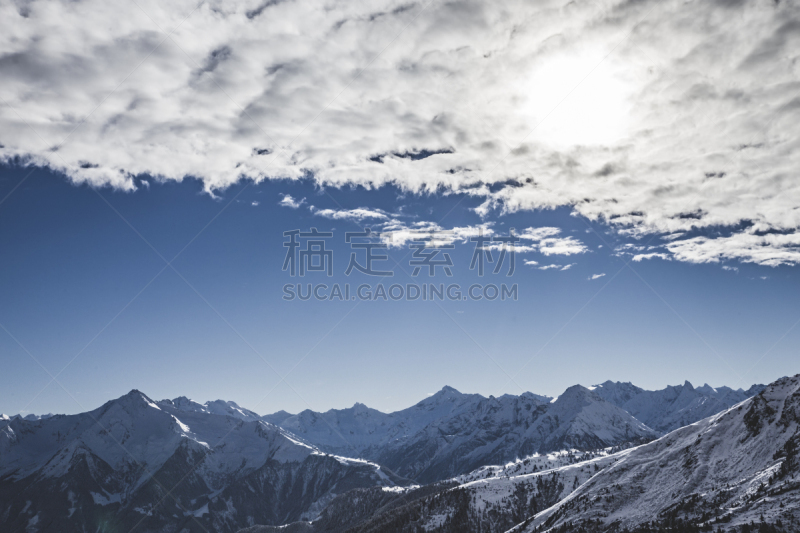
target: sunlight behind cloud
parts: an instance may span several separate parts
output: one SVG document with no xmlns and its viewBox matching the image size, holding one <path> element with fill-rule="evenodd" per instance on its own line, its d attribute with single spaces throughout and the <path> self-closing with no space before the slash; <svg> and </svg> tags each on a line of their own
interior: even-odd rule
<svg viewBox="0 0 800 533">
<path fill-rule="evenodd" d="M 531 72 L 526 81 L 527 88 L 526 102 L 521 111 L 528 120 L 532 130 L 531 138 L 553 148 L 562 149 L 580 145 L 608 145 L 621 140 L 628 132 L 632 88 L 615 69 L 611 61 L 598 52 L 575 55 L 560 53 L 545 60 Z"/>
</svg>

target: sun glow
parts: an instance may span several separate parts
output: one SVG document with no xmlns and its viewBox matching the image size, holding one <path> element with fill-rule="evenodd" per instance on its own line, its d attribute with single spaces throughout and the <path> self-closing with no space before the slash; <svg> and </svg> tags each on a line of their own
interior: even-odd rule
<svg viewBox="0 0 800 533">
<path fill-rule="evenodd" d="M 608 145 L 623 139 L 629 131 L 630 96 L 632 92 L 631 85 L 609 60 L 597 55 L 588 54 L 583 56 L 560 56 L 547 59 L 534 69 L 526 81 L 524 90 L 526 101 L 521 110 L 524 118 L 534 129 L 531 138 L 558 148 L 580 145 Z"/>
</svg>

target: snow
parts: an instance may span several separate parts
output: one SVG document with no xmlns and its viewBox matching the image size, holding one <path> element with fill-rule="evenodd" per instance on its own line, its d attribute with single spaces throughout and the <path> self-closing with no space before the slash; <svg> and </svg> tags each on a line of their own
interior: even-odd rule
<svg viewBox="0 0 800 533">
<path fill-rule="evenodd" d="M 406 487 L 394 486 L 385 486 L 380 488 L 384 492 L 388 492 L 400 494 L 402 493 L 420 488 L 420 485 L 411 485 Z"/>
<path fill-rule="evenodd" d="M 393 486 L 395 483 L 381 470 L 381 466 L 376 463 L 363 459 L 357 458 L 353 458 L 324 453 L 317 450 L 315 450 L 312 455 L 331 457 L 338 461 L 340 464 L 347 465 L 363 465 L 372 467 L 381 482 Z"/>
<path fill-rule="evenodd" d="M 102 494 L 94 492 L 90 492 L 95 504 L 104 506 L 116 503 L 122 503 L 122 493 L 110 494 Z"/>
<path fill-rule="evenodd" d="M 432 531 L 437 529 L 443 526 L 446 521 L 451 515 L 447 513 L 441 513 L 429 517 L 423 527 L 427 531 Z"/>
<path fill-rule="evenodd" d="M 452 478 L 452 481 L 462 484 L 467 484 L 474 481 L 495 478 L 516 478 L 526 474 L 558 471 L 560 468 L 577 464 L 594 464 L 593 461 L 612 455 L 612 447 L 600 450 L 590 451 L 565 450 L 544 454 L 535 454 L 501 465 L 489 465 L 479 468 L 472 472 Z"/>
<path fill-rule="evenodd" d="M 208 504 L 207 502 L 205 505 L 194 511 L 187 511 L 183 514 L 187 516 L 201 517 L 204 515 L 209 513 Z"/>
<path fill-rule="evenodd" d="M 67 498 L 71 505 L 71 506 L 68 511 L 68 518 L 72 516 L 77 509 L 75 506 L 76 502 L 76 497 L 73 491 L 68 491 Z"/>
<path fill-rule="evenodd" d="M 145 401 L 148 406 L 156 409 L 161 410 L 159 406 L 154 403 L 153 401 L 146 397 L 147 396 L 142 395 L 142 397 Z"/>
<path fill-rule="evenodd" d="M 608 457 L 618 457 L 615 463 L 604 468 L 570 495 L 552 507 L 539 513 L 531 524 L 522 529 L 529 532 L 550 518 L 549 526 L 556 527 L 567 522 L 600 519 L 607 524 L 616 521 L 622 526 L 630 527 L 652 519 L 671 506 L 701 495 L 704 500 L 733 513 L 728 527 L 751 521 L 760 522 L 760 515 L 777 516 L 779 503 L 800 506 L 800 494 L 782 493 L 781 499 L 758 497 L 760 487 L 769 483 L 780 467 L 781 459 L 772 459 L 786 440 L 797 433 L 800 416 L 800 376 L 780 380 L 763 391 L 757 403 L 751 398 L 738 403 L 723 412 L 674 431 L 655 441 Z M 775 413 L 770 417 L 756 418 L 757 431 L 752 430 L 753 422 L 745 425 L 745 415 L 753 409 Z M 612 494 L 616 497 L 610 502 L 603 494 Z M 792 412 L 781 418 L 785 409 Z M 569 505 L 572 500 L 579 500 L 576 505 Z"/>
<path fill-rule="evenodd" d="M 191 433 L 191 431 L 189 427 L 181 422 L 178 418 L 173 415 L 172 416 L 172 417 L 176 422 L 183 432 L 187 433 Z"/>
</svg>

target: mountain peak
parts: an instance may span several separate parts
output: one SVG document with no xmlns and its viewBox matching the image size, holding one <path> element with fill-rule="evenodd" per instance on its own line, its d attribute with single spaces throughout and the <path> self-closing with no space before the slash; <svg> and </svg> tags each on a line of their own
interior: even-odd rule
<svg viewBox="0 0 800 533">
<path fill-rule="evenodd" d="M 206 402 L 206 406 L 214 406 L 227 407 L 235 409 L 241 409 L 241 407 L 235 402 L 231 400 L 226 400 L 219 399 L 215 400 Z"/>
<path fill-rule="evenodd" d="M 140 400 L 146 401 L 150 403 L 154 403 L 143 393 L 137 389 L 133 389 L 119 399 L 130 399 L 139 401 Z"/>
<path fill-rule="evenodd" d="M 572 396 L 595 396 L 592 390 L 580 384 L 576 384 L 567 388 L 564 392 L 560 397 L 561 398 Z"/>
<path fill-rule="evenodd" d="M 549 396 L 536 394 L 531 392 L 523 392 L 519 397 L 522 398 L 533 399 L 542 403 L 546 404 L 553 400 L 553 397 Z M 512 396 L 510 395 L 503 395 L 506 396 Z"/>
<path fill-rule="evenodd" d="M 717 393 L 717 390 L 713 387 L 711 387 L 708 383 L 704 383 L 704 385 L 695 388 L 696 391 L 707 395 L 712 395 Z"/>
<path fill-rule="evenodd" d="M 606 380 L 606 381 L 596 386 L 603 387 L 611 387 L 611 386 L 627 384 L 628 383 L 617 382 L 609 380 Z"/>
<path fill-rule="evenodd" d="M 683 383 L 684 388 L 689 389 L 687 390 L 693 391 L 694 389 L 693 385 L 687 380 L 685 380 L 684 385 Z"/>
<path fill-rule="evenodd" d="M 199 405 L 198 403 L 192 400 L 185 396 L 180 396 L 170 401 L 176 406 Z"/>
<path fill-rule="evenodd" d="M 430 396 L 424 400 L 422 400 L 421 404 L 428 404 L 431 402 L 437 403 L 450 401 L 458 399 L 464 396 L 461 392 L 452 387 L 445 385 L 441 390 Z"/>
<path fill-rule="evenodd" d="M 605 402 L 602 398 L 591 390 L 581 385 L 573 385 L 565 390 L 561 395 L 553 399 L 550 403 L 555 409 L 579 409 L 582 407 L 594 402 Z"/>
<path fill-rule="evenodd" d="M 124 406 L 141 407 L 152 407 L 156 409 L 160 409 L 155 402 L 148 397 L 143 393 L 137 389 L 132 389 L 131 391 L 109 403 L 117 403 Z"/>
</svg>

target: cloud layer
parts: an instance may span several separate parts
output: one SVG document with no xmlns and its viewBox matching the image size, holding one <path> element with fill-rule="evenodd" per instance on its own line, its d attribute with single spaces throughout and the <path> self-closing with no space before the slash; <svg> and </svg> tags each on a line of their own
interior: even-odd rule
<svg viewBox="0 0 800 533">
<path fill-rule="evenodd" d="M 679 234 L 665 246 L 664 253 L 683 261 L 714 262 L 730 259 L 771 265 L 800 263 L 800 66 L 800 10 L 796 2 L 572 1 L 513 2 L 295 1 L 125 2 L 21 1 L 0 3 L 0 160 L 53 167 L 77 182 L 134 189 L 144 175 L 163 180 L 201 179 L 210 193 L 242 179 L 311 178 L 326 186 L 395 184 L 407 191 L 467 192 L 484 200 L 480 214 L 571 206 L 577 214 L 608 223 L 635 236 L 653 233 Z M 700 236 L 691 232 L 721 228 L 724 232 Z"/>
</svg>

